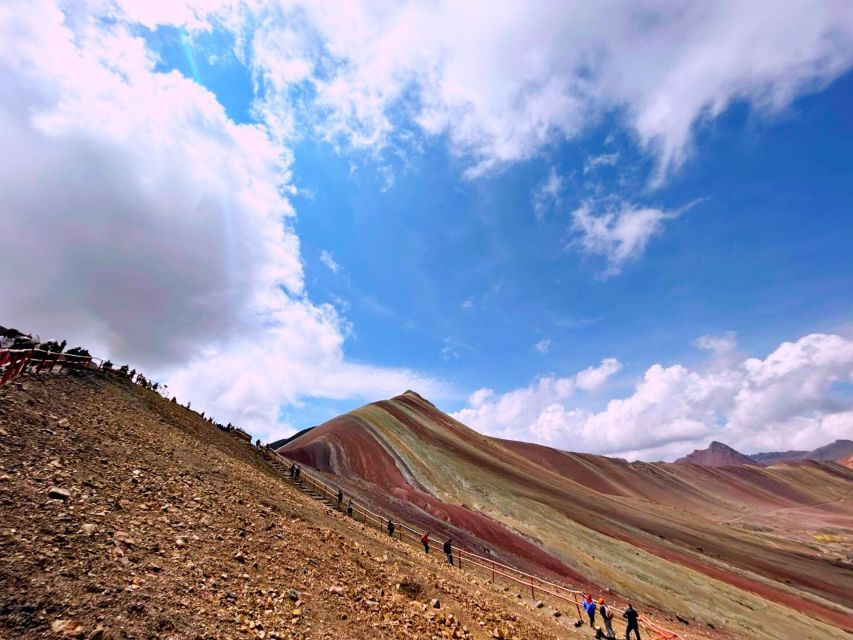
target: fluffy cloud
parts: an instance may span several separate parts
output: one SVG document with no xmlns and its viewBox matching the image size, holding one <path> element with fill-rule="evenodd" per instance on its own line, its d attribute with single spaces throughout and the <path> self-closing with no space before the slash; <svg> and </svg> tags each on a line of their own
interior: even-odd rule
<svg viewBox="0 0 853 640">
<path fill-rule="evenodd" d="M 783 343 L 765 358 L 747 358 L 726 368 L 693 369 L 677 364 L 666 367 L 657 363 L 648 368 L 629 396 L 610 400 L 599 413 L 567 406 L 574 387 L 583 388 L 582 376 L 588 377 L 590 389 L 599 386 L 608 375 L 605 366 L 589 369 L 564 382 L 562 387 L 547 377 L 530 386 L 501 395 L 483 389 L 469 399 L 469 405 L 454 416 L 490 434 L 534 440 L 566 449 L 621 455 L 632 458 L 677 457 L 716 438 L 749 453 L 764 450 L 810 449 L 853 434 L 853 398 L 832 391 L 835 383 L 853 383 L 853 340 L 830 334 L 809 334 L 794 342 Z"/>
<path fill-rule="evenodd" d="M 585 391 L 593 391 L 599 388 L 613 375 L 620 370 L 621 364 L 613 358 L 606 358 L 596 367 L 591 367 L 569 377 L 542 376 L 525 388 L 514 390 L 504 394 L 497 394 L 491 389 L 486 388 L 478 390 L 470 396 L 467 407 L 453 414 L 455 418 L 468 425 L 484 432 L 509 438 L 524 438 L 526 434 L 533 434 L 535 440 L 552 443 L 559 436 L 564 423 L 554 417 L 554 413 L 562 410 L 561 403 L 572 397 L 578 389 Z"/>
<path fill-rule="evenodd" d="M 262 433 L 273 429 L 280 405 L 311 395 L 330 398 L 375 397 L 419 386 L 441 396 L 442 386 L 413 372 L 347 362 L 342 346 L 347 325 L 330 306 L 315 306 L 305 296 L 298 238 L 289 224 L 295 212 L 283 195 L 288 183 L 289 154 L 263 126 L 234 124 L 211 93 L 179 74 L 155 72 L 156 59 L 132 29 L 108 13 L 91 15 L 75 2 L 65 12 L 51 2 L 11 2 L 0 7 L 0 206 L 3 216 L 4 251 L 0 253 L 0 313 L 6 323 L 81 342 L 99 354 L 126 361 L 169 380 L 173 391 L 225 420 L 237 422 Z M 171 19 L 186 21 L 199 14 L 168 3 L 152 3 L 141 20 Z M 89 10 L 115 11 L 113 3 L 92 4 Z"/>
<path fill-rule="evenodd" d="M 448 136 L 453 151 L 467 159 L 471 176 L 531 157 L 555 142 L 573 138 L 608 112 L 616 114 L 644 148 L 657 155 L 656 181 L 681 165 L 690 149 L 696 123 L 716 117 L 734 102 L 743 101 L 764 114 L 779 111 L 804 92 L 818 90 L 849 68 L 853 59 L 853 5 L 843 0 L 793 0 L 745 3 L 734 0 L 688 4 L 667 0 L 634 2 L 563 2 L 533 6 L 512 2 L 348 2 L 347 6 L 255 0 L 249 25 L 254 31 L 245 36 L 257 74 L 267 91 L 261 102 L 267 114 L 289 113 L 294 93 L 313 96 L 307 103 L 310 120 L 329 138 L 372 149 L 397 145 L 397 135 L 414 122 L 427 134 Z"/>
<path fill-rule="evenodd" d="M 584 253 L 604 257 L 607 264 L 604 274 L 608 276 L 618 274 L 626 263 L 641 256 L 648 242 L 652 236 L 661 232 L 665 220 L 677 217 L 678 212 L 667 212 L 657 208 L 639 207 L 619 200 L 604 205 L 604 210 L 596 212 L 594 203 L 586 201 L 572 213 L 571 229 L 574 234 L 574 241 Z"/>
</svg>

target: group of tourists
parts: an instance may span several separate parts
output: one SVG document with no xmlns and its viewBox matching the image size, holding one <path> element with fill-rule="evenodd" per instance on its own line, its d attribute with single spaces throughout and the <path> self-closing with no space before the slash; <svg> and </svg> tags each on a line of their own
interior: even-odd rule
<svg viewBox="0 0 853 640">
<path fill-rule="evenodd" d="M 591 594 L 585 594 L 583 604 L 583 606 L 589 618 L 590 626 L 597 631 L 596 637 L 614 640 L 616 636 L 613 630 L 612 621 L 615 618 L 613 610 L 606 604 L 604 597 L 600 597 L 596 603 L 593 599 Z M 632 630 L 638 640 L 640 639 L 638 613 L 629 602 L 622 615 L 626 622 L 627 626 L 625 635 L 625 639 L 629 640 Z M 596 612 L 600 616 L 606 629 L 607 635 L 604 636 L 600 628 L 596 628 L 595 624 Z"/>
<path fill-rule="evenodd" d="M 289 471 L 291 479 L 297 482 L 301 481 L 300 480 L 301 472 L 301 468 L 297 464 L 292 464 Z"/>
</svg>

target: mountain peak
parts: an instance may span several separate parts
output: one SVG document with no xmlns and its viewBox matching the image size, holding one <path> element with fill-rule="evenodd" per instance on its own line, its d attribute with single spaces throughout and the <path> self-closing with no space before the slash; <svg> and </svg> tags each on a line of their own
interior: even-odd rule
<svg viewBox="0 0 853 640">
<path fill-rule="evenodd" d="M 676 463 L 689 463 L 706 466 L 715 466 L 743 465 L 760 466 L 755 461 L 724 443 L 717 441 L 712 441 L 706 449 L 699 449 L 695 450 L 690 454 L 677 460 Z"/>
</svg>

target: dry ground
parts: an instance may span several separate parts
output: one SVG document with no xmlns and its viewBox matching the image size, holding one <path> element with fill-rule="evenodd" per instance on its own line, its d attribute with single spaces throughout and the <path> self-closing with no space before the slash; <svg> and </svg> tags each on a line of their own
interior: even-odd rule
<svg viewBox="0 0 853 640">
<path fill-rule="evenodd" d="M 294 489 L 264 466 L 248 447 L 206 423 L 194 413 L 126 382 L 98 377 L 47 376 L 43 379 L 25 378 L 0 391 L 0 638 L 23 639 L 74 637 L 101 640 L 112 638 L 464 638 L 569 638 L 593 636 L 588 628 L 578 631 L 546 609 L 533 609 L 511 593 L 497 592 L 489 585 L 357 524 Z"/>
</svg>

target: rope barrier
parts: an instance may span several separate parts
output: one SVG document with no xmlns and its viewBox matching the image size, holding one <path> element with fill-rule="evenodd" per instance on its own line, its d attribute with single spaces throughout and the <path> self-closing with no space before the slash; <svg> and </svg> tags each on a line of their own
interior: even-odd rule
<svg viewBox="0 0 853 640">
<path fill-rule="evenodd" d="M 537 591 L 563 603 L 575 605 L 579 621 L 583 620 L 580 598 L 587 594 L 562 584 L 544 579 L 493 559 L 484 557 L 462 547 L 456 547 L 459 568 L 462 568 L 462 558 L 464 553 L 466 563 L 484 571 L 495 583 L 497 575 L 525 589 L 529 588 L 534 599 Z M 360 514 L 366 523 L 374 522 L 381 531 L 390 519 L 399 531 L 399 539 L 404 541 L 404 531 L 410 540 L 417 544 L 421 542 L 420 530 L 398 519 L 384 517 L 364 506 L 352 504 L 353 517 Z M 654 622 L 644 615 L 638 615 L 638 622 L 645 634 L 652 636 L 652 640 L 687 640 L 687 638 Z M 318 492 L 327 496 L 333 501 L 337 502 L 337 493 L 336 489 L 318 477 L 300 470 L 299 482 L 304 480 Z M 290 470 L 297 466 L 294 462 L 271 449 L 264 449 L 275 459 Z M 608 610 L 621 614 L 627 611 L 608 604 Z"/>
</svg>

